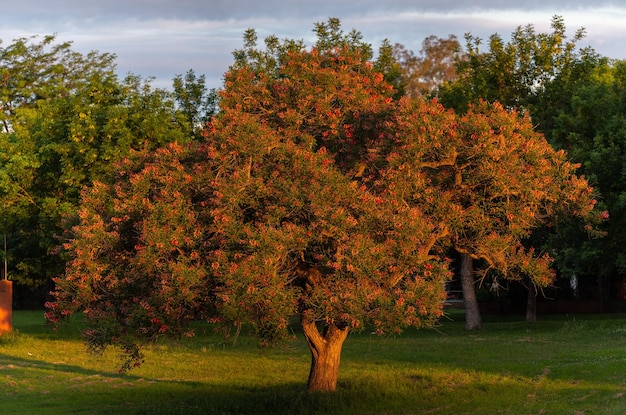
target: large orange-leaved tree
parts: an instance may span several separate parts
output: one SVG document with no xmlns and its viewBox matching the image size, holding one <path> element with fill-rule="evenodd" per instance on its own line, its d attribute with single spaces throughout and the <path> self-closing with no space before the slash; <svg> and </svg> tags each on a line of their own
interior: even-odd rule
<svg viewBox="0 0 626 415">
<path fill-rule="evenodd" d="M 313 356 L 307 388 L 312 391 L 335 390 L 342 346 L 350 330 L 370 329 L 380 334 L 400 332 L 404 326 L 428 327 L 442 315 L 448 269 L 445 257 L 430 254 L 440 232 L 417 206 L 408 206 L 388 182 L 386 154 L 391 150 L 396 104 L 393 89 L 374 68 L 369 47 L 353 32 L 344 36 L 334 20 L 317 26 L 319 42 L 309 50 L 296 42 L 268 43 L 268 53 L 253 48 L 253 32 L 247 32 L 247 47 L 225 77 L 218 114 L 207 127 L 205 142 L 187 147 L 172 145 L 156 152 L 136 154 L 120 165 L 113 180 L 100 182 L 84 192 L 78 222 L 71 228 L 65 247 L 72 256 L 64 276 L 56 281 L 55 301 L 49 303 L 48 319 L 55 321 L 76 312 L 86 313 L 89 328 L 85 332 L 90 346 L 97 350 L 114 343 L 127 352 L 126 368 L 141 362 L 140 341 L 163 335 L 191 335 L 184 323 L 199 317 L 226 324 L 249 323 L 265 344 L 289 337 L 292 317 L 297 315 Z"/>
</svg>

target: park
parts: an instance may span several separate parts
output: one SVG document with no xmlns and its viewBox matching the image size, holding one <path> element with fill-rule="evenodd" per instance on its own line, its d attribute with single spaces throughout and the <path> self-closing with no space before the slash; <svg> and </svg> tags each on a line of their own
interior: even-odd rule
<svg viewBox="0 0 626 415">
<path fill-rule="evenodd" d="M 625 328 L 623 281 L 621 156 L 624 64 L 575 47 L 585 34 L 581 29 L 568 41 L 562 17 L 553 16 L 551 33 L 536 33 L 532 25 L 518 28 L 507 45 L 497 34 L 490 38 L 487 52 L 480 51 L 481 40 L 467 34 L 464 53 L 455 37 L 424 40 L 422 57 L 384 40 L 376 54 L 356 29 L 345 33 L 337 18 L 314 24 L 315 44 L 269 36 L 260 43 L 254 29 L 248 30 L 220 89 L 209 90 L 193 70 L 174 78 L 172 90 L 152 89 L 150 81 L 131 74 L 120 80 L 115 73 L 115 55 L 94 53 L 84 56 L 52 37 L 20 39 L 1 50 L 5 61 L 3 132 L 0 150 L 0 197 L 5 209 L 0 228 L 5 236 L 0 364 L 8 413 L 457 413 L 623 413 L 623 352 Z M 538 314 L 552 301 L 598 305 L 593 313 Z M 428 56 L 447 53 L 446 79 L 425 71 Z M 523 300 L 524 312 L 485 313 L 486 297 L 502 305 Z M 451 282 L 459 283 L 463 308 L 451 308 Z"/>
<path fill-rule="evenodd" d="M 236 346 L 225 342 L 221 335 L 200 329 L 196 337 L 178 342 L 161 340 L 147 347 L 146 361 L 141 367 L 126 374 L 120 374 L 118 354 L 113 351 L 94 356 L 86 355 L 79 324 L 74 323 L 55 333 L 47 328 L 41 312 L 19 312 L 14 316 L 16 333 L 0 338 L 0 378 L 2 385 L 0 408 L 1 414 L 181 414 L 497 414 L 590 414 L 621 415 L 626 409 L 625 357 L 626 315 L 548 315 L 535 324 L 524 323 L 522 316 L 485 316 L 485 326 L 482 332 L 465 332 L 462 311 L 454 310 L 433 330 L 408 331 L 400 336 L 383 338 L 367 333 L 351 335 L 344 349 L 338 389 L 334 394 L 310 394 L 305 391 L 305 381 L 310 361 L 306 344 L 299 332 L 297 341 L 281 348 L 262 349 L 245 327 Z"/>
</svg>

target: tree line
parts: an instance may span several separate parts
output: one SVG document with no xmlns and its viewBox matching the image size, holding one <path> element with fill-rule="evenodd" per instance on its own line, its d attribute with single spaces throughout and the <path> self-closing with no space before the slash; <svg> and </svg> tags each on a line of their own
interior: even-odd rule
<svg viewBox="0 0 626 415">
<path fill-rule="evenodd" d="M 4 132 L 0 144 L 0 198 L 5 208 L 0 227 L 8 236 L 12 279 L 30 287 L 50 285 L 47 318 L 55 323 L 79 311 L 87 317 L 87 344 L 95 351 L 116 344 L 126 353 L 125 368 L 141 363 L 140 341 L 163 336 L 193 336 L 187 323 L 201 318 L 222 325 L 249 323 L 265 345 L 289 339 L 296 315 L 312 354 L 309 390 L 335 390 L 342 345 L 349 332 L 367 329 L 380 334 L 400 332 L 404 327 L 431 327 L 442 314 L 447 282 L 454 270 L 462 276 L 468 330 L 481 328 L 475 289 L 476 280 L 513 281 L 527 286 L 530 299 L 563 276 L 600 277 L 605 287 L 612 276 L 621 274 L 620 218 L 614 219 L 620 208 L 621 82 L 622 64 L 576 46 L 584 31 L 566 41 L 564 20 L 555 16 L 550 34 L 536 33 L 532 25 L 516 29 L 508 44 L 494 34 L 485 52 L 479 39 L 467 34 L 465 50 L 455 38 L 427 38 L 419 55 L 385 41 L 376 54 L 358 31 L 344 32 L 338 18 L 315 24 L 316 44 L 269 36 L 260 47 L 255 30 L 248 30 L 219 91 L 209 89 L 193 71 L 176 77 L 171 92 L 152 88 L 149 81 L 131 74 L 122 80 L 116 77 L 113 54 L 80 55 L 51 38 L 19 40 L 0 51 Z"/>
</svg>

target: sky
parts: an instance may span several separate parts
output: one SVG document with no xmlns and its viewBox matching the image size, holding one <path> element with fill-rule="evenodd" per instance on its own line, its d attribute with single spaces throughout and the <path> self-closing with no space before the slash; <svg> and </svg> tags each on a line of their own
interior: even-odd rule
<svg viewBox="0 0 626 415">
<path fill-rule="evenodd" d="M 550 32 L 550 20 L 555 14 L 563 17 L 570 36 L 581 27 L 586 28 L 586 36 L 580 45 L 591 46 L 600 54 L 611 58 L 626 59 L 626 2 L 621 0 L 328 0 L 57 0 L 17 0 L 4 7 L 0 16 L 0 47 L 6 47 L 16 38 L 55 34 L 59 42 L 72 41 L 74 50 L 84 53 L 95 50 L 117 55 L 117 70 L 121 77 L 129 72 L 146 77 L 155 77 L 153 84 L 158 87 L 170 87 L 173 77 L 192 69 L 198 74 L 205 74 L 208 87 L 221 87 L 223 74 L 232 62 L 232 52 L 242 46 L 242 35 L 247 28 L 255 28 L 260 39 L 273 34 L 280 38 L 302 39 L 309 44 L 314 41 L 313 28 L 315 23 L 327 21 L 329 17 L 339 17 L 345 32 L 355 29 L 376 49 L 384 39 L 401 44 L 417 53 L 426 37 L 433 35 L 444 38 L 453 33 L 463 44 L 463 36 L 468 33 L 486 40 L 496 32 L 506 41 L 517 27 L 532 24 L 538 32 Z"/>
</svg>

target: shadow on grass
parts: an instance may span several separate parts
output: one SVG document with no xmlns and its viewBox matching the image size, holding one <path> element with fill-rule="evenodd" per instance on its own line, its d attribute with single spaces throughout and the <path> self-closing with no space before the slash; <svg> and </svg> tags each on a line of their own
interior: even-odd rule
<svg viewBox="0 0 626 415">
<path fill-rule="evenodd" d="M 126 373 L 116 373 L 89 369 L 74 365 L 21 358 L 0 353 L 0 379 L 6 378 L 4 389 L 0 395 L 10 399 L 0 403 L 0 411 L 3 415 L 28 413 L 55 414 L 80 413 L 97 414 L 144 414 L 148 415 L 183 414 L 187 415 L 202 414 L 325 414 L 336 413 L 339 408 L 353 407 L 358 401 L 356 391 L 342 391 L 332 394 L 308 394 L 304 383 L 290 383 L 268 386 L 255 386 L 231 384 L 212 384 L 182 380 L 163 380 L 146 378 Z M 15 405 L 16 399 L 21 405 Z"/>
<path fill-rule="evenodd" d="M 20 379 L 23 376 L 32 376 L 32 373 L 55 372 L 63 373 L 70 376 L 85 376 L 107 378 L 122 380 L 134 380 L 143 379 L 142 377 L 133 375 L 128 373 L 118 373 L 107 371 L 101 371 L 90 369 L 75 365 L 71 365 L 60 362 L 50 362 L 33 359 L 27 359 L 4 354 L 0 352 L 0 373 L 7 374 L 12 378 Z M 197 382 L 186 381 L 182 382 L 191 385 L 197 385 Z"/>
<path fill-rule="evenodd" d="M 194 391 L 175 394 L 170 394 L 170 401 L 152 402 L 132 413 L 150 415 L 166 415 L 183 414 L 187 415 L 214 414 L 274 414 L 279 415 L 286 414 L 324 414 L 345 413 L 346 408 L 354 411 L 355 398 L 349 394 L 339 392 L 331 394 L 310 394 L 305 391 L 305 384 L 291 383 L 265 387 L 239 387 L 235 385 L 227 386 L 206 386 Z"/>
</svg>

